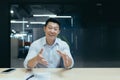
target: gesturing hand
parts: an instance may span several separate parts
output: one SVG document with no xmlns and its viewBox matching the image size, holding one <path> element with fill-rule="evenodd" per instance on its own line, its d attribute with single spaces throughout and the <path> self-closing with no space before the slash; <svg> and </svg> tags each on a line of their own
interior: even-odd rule
<svg viewBox="0 0 120 80">
<path fill-rule="evenodd" d="M 47 59 L 46 61 L 45 59 L 42 54 L 43 54 L 43 50 L 42 48 L 37 56 L 37 60 L 39 64 L 40 63 L 44 65 L 48 65 Z"/>
<path fill-rule="evenodd" d="M 59 50 L 57 50 L 58 54 L 62 57 L 64 62 L 64 66 L 67 68 L 72 64 L 72 60 L 71 59 L 66 53 L 62 52 Z"/>
<path fill-rule="evenodd" d="M 67 60 L 67 56 L 68 57 L 66 53 L 60 52 L 62 51 L 58 50 L 57 51 L 62 58 L 66 60 Z"/>
</svg>

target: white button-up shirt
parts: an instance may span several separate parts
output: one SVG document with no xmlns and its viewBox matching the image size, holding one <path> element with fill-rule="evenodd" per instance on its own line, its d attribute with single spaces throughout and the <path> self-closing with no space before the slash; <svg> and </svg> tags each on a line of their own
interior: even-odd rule
<svg viewBox="0 0 120 80">
<path fill-rule="evenodd" d="M 62 61 L 62 65 L 61 62 L 62 60 L 60 55 L 58 54 L 56 50 L 59 50 L 66 53 L 72 60 L 72 63 L 70 67 L 69 68 L 73 67 L 74 63 L 74 61 L 71 55 L 70 50 L 68 44 L 64 41 L 60 40 L 62 39 L 56 38 L 56 39 L 53 45 L 51 45 L 51 46 L 46 43 L 46 37 L 43 37 L 33 42 L 30 47 L 29 51 L 24 62 L 24 67 L 27 68 L 28 66 L 27 65 L 29 60 L 35 57 L 36 56 L 37 56 L 41 49 L 43 49 L 43 53 L 42 54 L 44 58 L 48 61 L 48 65 L 46 66 L 39 63 L 34 67 L 39 68 L 48 68 L 46 67 L 51 68 L 56 68 L 64 65 Z"/>
</svg>

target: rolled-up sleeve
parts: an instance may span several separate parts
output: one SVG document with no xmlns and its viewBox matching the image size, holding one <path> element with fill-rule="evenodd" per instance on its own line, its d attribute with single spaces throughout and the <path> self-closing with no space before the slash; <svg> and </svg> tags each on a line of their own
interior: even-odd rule
<svg viewBox="0 0 120 80">
<path fill-rule="evenodd" d="M 71 58 L 72 62 L 71 66 L 67 67 L 69 68 L 72 68 L 74 65 L 74 61 L 70 51 L 70 49 L 67 43 L 66 42 L 64 43 L 63 52 L 64 52 Z"/>
<path fill-rule="evenodd" d="M 30 48 L 29 49 L 28 53 L 25 59 L 23 64 L 25 68 L 29 68 L 28 67 L 27 64 L 28 66 L 28 61 L 36 56 L 38 53 L 36 52 L 34 44 L 31 44 Z"/>
</svg>

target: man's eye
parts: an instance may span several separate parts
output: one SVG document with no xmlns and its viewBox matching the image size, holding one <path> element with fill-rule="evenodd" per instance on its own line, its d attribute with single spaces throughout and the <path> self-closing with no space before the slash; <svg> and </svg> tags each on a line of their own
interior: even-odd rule
<svg viewBox="0 0 120 80">
<path fill-rule="evenodd" d="M 57 30 L 59 29 L 55 29 L 53 30 Z"/>
<path fill-rule="evenodd" d="M 47 27 L 50 29 L 52 29 L 52 27 Z"/>
</svg>

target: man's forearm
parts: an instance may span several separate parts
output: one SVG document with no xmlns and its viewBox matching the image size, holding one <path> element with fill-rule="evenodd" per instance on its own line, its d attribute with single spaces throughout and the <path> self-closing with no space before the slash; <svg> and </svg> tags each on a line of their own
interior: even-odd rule
<svg viewBox="0 0 120 80">
<path fill-rule="evenodd" d="M 34 68 L 37 64 L 37 56 L 33 58 L 34 59 L 29 60 L 27 66 L 30 68 Z"/>
<path fill-rule="evenodd" d="M 67 57 L 62 60 L 64 60 L 64 64 L 65 68 L 69 68 L 72 64 L 72 60 L 68 55 Z"/>
</svg>

